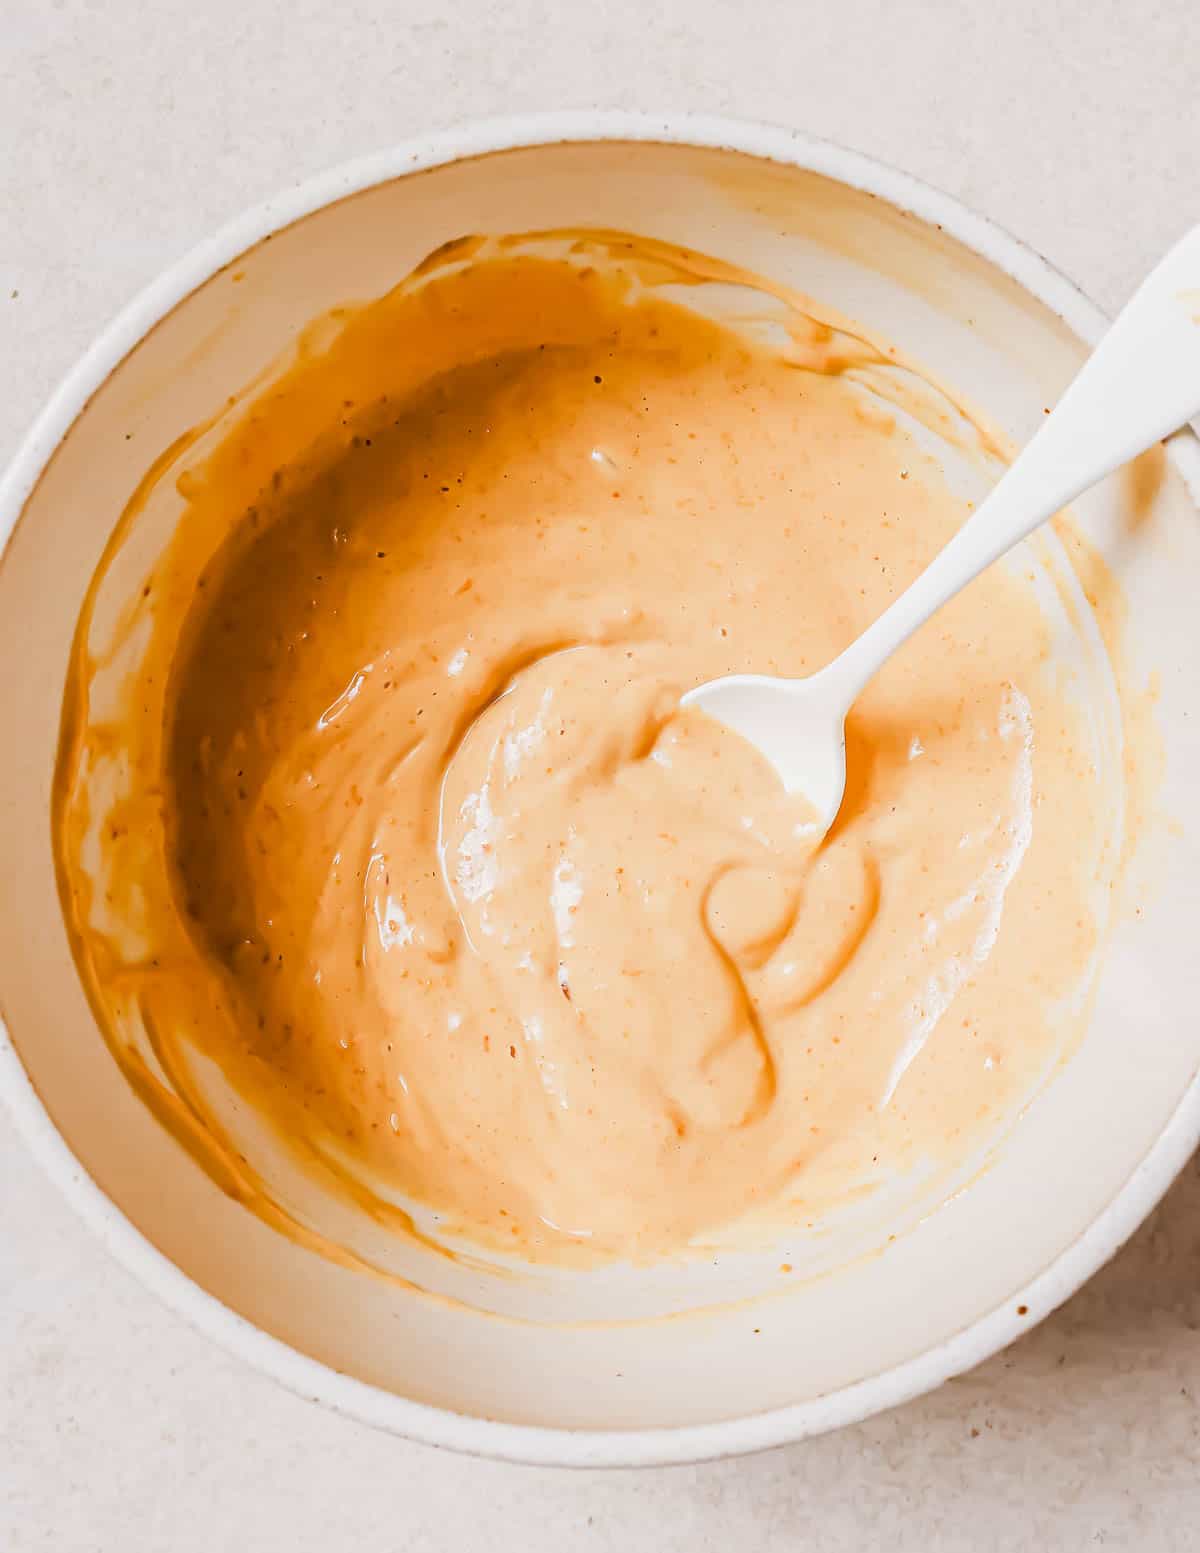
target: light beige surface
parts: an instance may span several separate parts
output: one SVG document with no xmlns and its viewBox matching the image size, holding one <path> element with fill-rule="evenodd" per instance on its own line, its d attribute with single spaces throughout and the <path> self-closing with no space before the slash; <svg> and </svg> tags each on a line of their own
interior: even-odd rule
<svg viewBox="0 0 1200 1553">
<path fill-rule="evenodd" d="M 777 37 L 763 19 L 749 38 L 738 10 L 661 7 L 651 24 L 628 6 L 584 10 L 549 36 L 535 8 L 428 10 L 350 28 L 306 5 L 245 10 L 221 3 L 202 12 L 161 11 L 153 38 L 135 18 L 10 5 L 0 16 L 18 74 L 0 95 L 6 143 L 25 151 L 8 161 L 0 345 L 12 384 L 0 413 L 0 451 L 6 456 L 52 382 L 124 296 L 221 218 L 294 175 L 456 115 L 597 101 L 616 106 L 702 107 L 777 118 L 858 145 L 940 183 L 1027 237 L 1112 308 L 1157 250 L 1196 213 L 1200 125 L 1186 59 L 1187 6 L 1095 26 L 1008 13 L 1002 34 L 931 4 L 925 25 L 893 31 L 871 7 L 841 7 L 835 21 L 779 7 Z M 460 1461 L 369 1434 L 281 1394 L 193 1337 L 105 1260 L 9 1138 L 0 1161 L 0 1523 L 5 1547 L 109 1548 L 154 1547 L 338 1548 L 351 1545 L 469 1548 L 485 1535 L 513 1548 L 791 1546 L 1003 1547 L 1032 1532 L 1047 1546 L 1185 1547 L 1200 1499 L 1195 1483 L 1200 1378 L 1198 1184 L 1194 1166 L 1138 1241 L 1064 1311 L 1011 1353 L 911 1408 L 846 1433 L 758 1460 L 662 1473 L 583 1479 Z M 805 71 L 812 58 L 855 60 L 856 69 Z M 537 72 L 530 70 L 527 28 L 538 29 Z"/>
</svg>

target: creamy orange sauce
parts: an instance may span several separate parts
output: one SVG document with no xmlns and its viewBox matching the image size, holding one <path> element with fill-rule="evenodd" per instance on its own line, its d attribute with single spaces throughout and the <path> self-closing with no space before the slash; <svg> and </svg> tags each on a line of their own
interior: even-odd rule
<svg viewBox="0 0 1200 1553">
<path fill-rule="evenodd" d="M 1083 713 L 1050 662 L 1050 628 L 1026 576 L 995 567 L 920 632 L 865 691 L 848 726 L 849 793 L 835 828 L 821 843 L 754 750 L 677 700 L 704 679 L 744 670 L 801 676 L 822 666 L 868 624 L 958 527 L 966 509 L 895 409 L 864 383 L 894 352 L 755 281 L 774 311 L 705 317 L 691 292 L 753 280 L 653 245 L 595 239 L 537 252 L 475 241 L 438 256 L 387 299 L 326 321 L 279 380 L 257 395 L 179 479 L 185 507 L 175 535 L 119 627 L 123 695 L 99 714 L 87 619 L 67 706 L 55 838 L 77 956 L 109 1039 L 129 1055 L 131 1021 L 149 1038 L 139 1077 L 231 1189 L 264 1212 L 272 1195 L 197 1073 L 199 1053 L 323 1181 L 379 1214 L 434 1211 L 439 1234 L 535 1260 L 658 1256 L 725 1235 L 769 1235 L 907 1174 L 957 1168 L 1006 1127 L 1077 1033 L 1121 844 Z M 911 412 L 917 390 L 892 380 L 886 395 Z M 935 394 L 925 423 L 954 419 Z M 120 801 L 99 795 L 105 764 Z"/>
</svg>

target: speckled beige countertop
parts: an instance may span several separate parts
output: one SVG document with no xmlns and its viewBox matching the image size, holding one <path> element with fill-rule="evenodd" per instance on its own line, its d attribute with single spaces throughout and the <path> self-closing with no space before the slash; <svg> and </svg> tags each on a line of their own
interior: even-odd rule
<svg viewBox="0 0 1200 1553">
<path fill-rule="evenodd" d="M 703 110 L 785 123 L 865 150 L 941 186 L 1032 243 L 1111 311 L 1171 238 L 1200 216 L 1200 11 L 1193 0 L 1138 3 L 833 0 L 655 0 L 459 0 L 453 7 L 424 0 L 188 0 L 0 0 L 0 460 L 6 459 L 54 383 L 117 307 L 166 264 L 243 206 L 346 157 L 467 117 L 572 105 Z M 826 1550 L 1185 1549 L 1200 1547 L 1200 1171 L 1195 1160 L 1136 1239 L 1069 1304 L 1008 1352 L 923 1400 L 857 1428 L 756 1458 L 692 1468 L 585 1475 L 472 1462 L 375 1434 L 296 1399 L 213 1349 L 110 1262 L 28 1159 L 0 1116 L 0 1550 L 66 1553 L 333 1553 L 362 1549 L 512 1553 Z"/>
</svg>

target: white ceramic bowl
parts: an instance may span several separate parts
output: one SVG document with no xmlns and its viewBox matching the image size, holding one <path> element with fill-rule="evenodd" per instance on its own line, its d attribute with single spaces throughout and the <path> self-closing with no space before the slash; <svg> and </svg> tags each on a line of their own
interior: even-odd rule
<svg viewBox="0 0 1200 1553">
<path fill-rule="evenodd" d="M 1188 803 L 1200 777 L 1200 719 L 1189 720 L 1200 532 L 1191 492 L 1200 489 L 1200 445 L 1188 434 L 1174 441 L 1168 473 L 1133 534 L 1129 486 L 1117 478 L 1078 505 L 1080 522 L 1122 577 L 1135 676 L 1155 671 L 1166 762 L 1159 803 L 1183 822 L 1135 916 L 1127 913 L 1115 933 L 1087 1041 L 1027 1113 L 995 1163 L 970 1189 L 894 1243 L 762 1302 L 659 1323 L 565 1328 L 494 1319 L 347 1271 L 298 1248 L 225 1198 L 129 1092 L 94 1024 L 72 965 L 56 896 L 47 822 L 61 687 L 79 601 L 115 518 L 153 456 L 282 351 L 309 318 L 343 300 L 379 295 L 438 243 L 467 232 L 603 225 L 683 243 L 793 283 L 882 331 L 985 409 L 1014 438 L 1027 437 L 1104 327 L 1098 310 L 1035 255 L 945 197 L 867 159 L 794 134 L 710 120 L 591 114 L 508 121 L 425 139 L 330 174 L 249 213 L 158 280 L 109 327 L 52 398 L 0 487 L 0 530 L 8 543 L 0 573 L 0 724 L 6 736 L 0 911 L 4 936 L 0 1089 L 34 1152 L 109 1249 L 196 1327 L 297 1391 L 346 1413 L 415 1438 L 511 1459 L 578 1464 L 677 1462 L 762 1448 L 855 1420 L 921 1392 L 997 1350 L 1066 1297 L 1117 1248 L 1164 1192 L 1200 1134 L 1200 986 L 1192 943 L 1200 837 Z"/>
</svg>

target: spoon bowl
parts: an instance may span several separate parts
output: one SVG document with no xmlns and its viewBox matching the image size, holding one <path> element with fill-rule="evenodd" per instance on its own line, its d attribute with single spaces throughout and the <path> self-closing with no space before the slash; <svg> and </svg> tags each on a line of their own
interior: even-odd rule
<svg viewBox="0 0 1200 1553">
<path fill-rule="evenodd" d="M 756 746 L 776 771 L 786 793 L 802 796 L 813 809 L 821 835 L 831 827 L 842 804 L 846 784 L 845 713 L 839 682 L 831 667 L 798 680 L 761 675 L 732 675 L 707 682 L 681 697 L 681 705 L 700 709 Z"/>
</svg>

